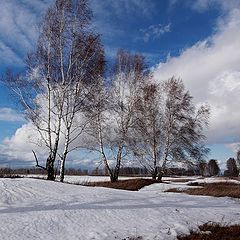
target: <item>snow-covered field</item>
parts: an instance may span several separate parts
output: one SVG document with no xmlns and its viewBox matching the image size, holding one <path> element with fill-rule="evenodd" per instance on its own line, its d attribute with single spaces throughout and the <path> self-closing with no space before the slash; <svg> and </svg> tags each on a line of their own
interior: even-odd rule
<svg viewBox="0 0 240 240">
<path fill-rule="evenodd" d="M 95 176 L 85 175 L 79 176 L 69 175 L 65 175 L 64 180 L 64 182 L 72 183 L 81 184 L 92 182 L 109 181 L 110 181 L 110 177 L 108 176 Z M 48 177 L 45 175 L 34 174 L 31 174 L 27 175 L 19 175 L 23 177 L 34 178 L 46 179 Z M 119 180 L 123 180 L 131 178 L 132 177 L 121 177 L 120 175 Z M 57 182 L 59 180 L 59 176 L 57 176 L 56 178 Z"/>
<path fill-rule="evenodd" d="M 240 201 L 227 198 L 217 198 L 202 196 L 192 196 L 184 194 L 174 193 L 165 193 L 163 190 L 174 187 L 179 187 L 185 185 L 182 183 L 160 184 L 154 184 L 144 188 L 138 192 L 134 192 L 96 187 L 87 187 L 35 179 L 24 178 L 22 179 L 0 179 L 0 240 L 24 240 L 28 239 L 61 240 L 80 240 L 99 239 L 103 240 L 122 239 L 129 237 L 141 236 L 145 239 L 154 240 L 161 239 L 165 240 L 170 239 L 176 239 L 176 235 L 180 233 L 188 233 L 189 229 L 195 228 L 200 224 L 210 221 L 214 221 L 233 224 L 240 223 Z"/>
<path fill-rule="evenodd" d="M 110 177 L 108 176 L 70 176 L 66 175 L 64 180 L 65 182 L 76 183 L 81 183 L 79 184 L 83 183 L 94 182 L 106 181 L 110 181 Z M 130 178 L 132 177 L 119 177 L 119 180 L 125 180 Z"/>
<path fill-rule="evenodd" d="M 92 182 L 109 181 L 110 181 L 110 177 L 108 176 L 95 176 L 85 175 L 79 176 L 69 175 L 65 175 L 64 181 L 70 183 L 74 183 L 79 184 Z M 199 177 L 193 176 L 183 176 L 181 177 L 174 178 L 172 177 L 163 177 L 163 181 L 171 182 L 171 180 L 182 179 L 188 179 L 190 180 L 194 178 L 194 180 L 198 180 Z M 34 178 L 46 179 L 47 178 L 46 175 L 42 175 L 33 174 L 29 175 L 19 175 L 23 177 Z M 119 179 L 120 180 L 124 180 L 134 178 L 132 177 L 124 177 L 120 176 Z M 151 180 L 151 177 L 133 177 L 136 178 L 150 178 Z M 212 179 L 213 182 L 215 180 L 212 178 L 205 178 L 208 179 Z M 56 179 L 58 182 L 59 178 L 58 175 Z"/>
</svg>

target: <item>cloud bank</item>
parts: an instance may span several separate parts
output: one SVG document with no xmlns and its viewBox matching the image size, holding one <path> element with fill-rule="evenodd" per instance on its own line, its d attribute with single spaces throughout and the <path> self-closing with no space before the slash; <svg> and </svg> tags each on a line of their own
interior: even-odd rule
<svg viewBox="0 0 240 240">
<path fill-rule="evenodd" d="M 182 78 L 187 88 L 194 97 L 196 103 L 203 103 L 207 102 L 210 105 L 212 114 L 211 115 L 210 126 L 207 132 L 208 144 L 219 143 L 224 144 L 240 142 L 240 133 L 239 122 L 240 116 L 238 99 L 240 92 L 240 9 L 233 9 L 230 13 L 227 18 L 219 20 L 216 27 L 216 33 L 212 36 L 205 40 L 197 43 L 191 47 L 184 50 L 179 56 L 175 57 L 169 56 L 167 61 L 156 66 L 154 76 L 157 81 L 167 79 L 173 75 Z"/>
</svg>

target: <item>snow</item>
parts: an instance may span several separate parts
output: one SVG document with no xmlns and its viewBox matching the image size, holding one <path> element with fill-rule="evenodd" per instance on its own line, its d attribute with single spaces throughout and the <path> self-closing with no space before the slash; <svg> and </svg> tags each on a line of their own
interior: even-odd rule
<svg viewBox="0 0 240 240">
<path fill-rule="evenodd" d="M 191 183 L 197 183 L 195 182 L 202 183 L 227 183 L 225 182 L 236 184 L 240 184 L 240 181 L 226 178 L 212 177 L 208 177 L 203 179 L 198 179 L 194 181 L 191 181 Z"/>
<path fill-rule="evenodd" d="M 81 175 L 83 176 L 75 175 L 65 175 L 64 180 L 64 182 L 71 183 L 82 184 L 92 182 L 109 181 L 110 179 L 110 177 L 108 176 L 99 176 Z M 30 178 L 47 179 L 47 177 L 46 175 L 36 174 L 29 174 L 25 175 L 23 174 L 19 176 Z M 132 177 L 123 177 L 121 176 L 120 175 L 119 180 L 124 180 L 132 178 Z M 56 180 L 59 181 L 59 176 L 58 177 L 57 175 Z M 133 177 L 135 178 L 143 178 L 141 177 Z M 143 177 L 146 178 L 151 178 L 149 177 Z"/>
<path fill-rule="evenodd" d="M 53 239 L 78 240 L 110 240 L 115 239 L 120 240 L 129 237 L 142 236 L 144 240 L 166 240 L 176 239 L 177 234 L 182 233 L 188 233 L 190 229 L 196 229 L 198 225 L 210 221 L 214 221 L 234 224 L 235 223 L 240 223 L 240 213 L 239 200 L 235 200 L 230 198 L 216 198 L 204 196 L 193 196 L 180 193 L 167 193 L 163 191 L 171 187 L 181 186 L 184 185 L 179 183 L 165 184 L 154 184 L 135 192 L 97 187 L 87 187 L 43 180 L 23 178 L 24 179 L 0 179 L 0 240 L 42 239 L 47 240 Z"/>
<path fill-rule="evenodd" d="M 80 184 L 82 183 L 95 182 L 110 181 L 110 177 L 108 176 L 86 176 L 88 175 L 84 176 L 71 176 L 67 175 L 64 180 L 65 182 L 76 183 L 80 183 Z M 132 178 L 133 177 L 121 177 L 120 175 L 119 180 L 124 180 Z M 137 176 L 136 178 L 138 178 Z"/>
</svg>

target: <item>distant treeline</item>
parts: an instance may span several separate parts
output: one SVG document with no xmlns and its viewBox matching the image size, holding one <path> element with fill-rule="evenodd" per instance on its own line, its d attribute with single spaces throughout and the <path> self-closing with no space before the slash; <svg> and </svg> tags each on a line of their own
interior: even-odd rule
<svg viewBox="0 0 240 240">
<path fill-rule="evenodd" d="M 46 173 L 46 171 L 42 169 L 38 168 L 19 168 L 15 169 L 7 168 L 0 168 L 0 177 L 7 175 L 11 176 L 12 175 L 32 175 L 30 174 L 45 175 Z M 88 175 L 89 173 L 89 171 L 88 170 L 76 169 L 72 168 L 68 168 L 67 170 L 66 168 L 66 174 L 69 175 Z"/>
<path fill-rule="evenodd" d="M 167 168 L 163 176 L 167 177 L 168 176 L 186 176 L 201 175 L 199 170 L 194 168 L 190 169 L 180 168 Z M 123 167 L 119 169 L 121 170 L 120 171 L 119 175 L 122 176 L 151 176 L 146 168 L 132 167 Z M 88 174 L 96 176 L 106 175 L 107 177 L 107 170 L 103 169 L 99 169 L 97 168 Z"/>
<path fill-rule="evenodd" d="M 21 175 L 28 175 L 34 174 L 41 175 L 45 175 L 46 173 L 47 172 L 42 169 L 36 168 L 19 168 L 15 169 L 7 168 L 0 168 L 0 177 L 8 176 Z M 105 176 L 109 175 L 105 169 L 102 169 L 96 168 L 93 170 L 70 168 L 66 169 L 66 175 L 80 175 L 78 176 L 84 175 Z M 164 176 L 174 176 L 172 175 L 183 176 L 200 175 L 200 174 L 199 170 L 194 169 L 174 168 L 168 168 L 165 173 Z M 122 167 L 120 170 L 120 175 L 123 176 L 150 176 L 147 170 L 148 169 L 136 167 Z"/>
</svg>

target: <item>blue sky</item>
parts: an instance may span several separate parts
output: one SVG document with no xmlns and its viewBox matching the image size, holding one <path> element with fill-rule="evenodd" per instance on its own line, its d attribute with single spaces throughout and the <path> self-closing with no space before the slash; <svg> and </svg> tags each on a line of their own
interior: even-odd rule
<svg viewBox="0 0 240 240">
<path fill-rule="evenodd" d="M 207 103 L 211 106 L 212 114 L 209 128 L 206 132 L 208 145 L 212 151 L 210 157 L 220 160 L 223 167 L 227 158 L 234 156 L 240 141 L 240 130 L 239 125 L 240 115 L 237 110 L 237 98 L 240 92 L 240 8 L 240 0 L 104 0 L 91 0 L 90 2 L 94 13 L 93 26 L 101 35 L 108 63 L 112 61 L 117 50 L 123 48 L 133 52 L 143 53 L 149 65 L 154 69 L 156 81 L 166 79 L 173 75 L 181 77 L 194 97 L 196 104 Z M 0 0 L 0 72 L 3 73 L 8 68 L 18 71 L 24 70 L 24 59 L 27 52 L 33 49 L 38 36 L 38 25 L 41 21 L 41 17 L 52 1 L 44 0 Z M 0 82 L 0 151 L 0 165 L 8 162 L 12 165 L 33 165 L 26 142 L 22 147 L 23 141 L 28 139 L 25 135 L 28 124 L 17 110 L 16 104 L 10 96 L 8 91 Z M 86 164 L 88 157 L 85 152 Z"/>
<path fill-rule="evenodd" d="M 96 29 L 102 34 L 102 40 L 106 48 L 107 57 L 112 57 L 119 48 L 127 49 L 132 52 L 140 52 L 144 54 L 150 66 L 165 60 L 168 55 L 179 55 L 182 50 L 192 45 L 198 41 L 204 39 L 213 33 L 216 20 L 220 13 L 218 7 L 209 9 L 208 11 L 200 12 L 192 9 L 187 3 L 191 4 L 195 1 L 167 1 L 149 0 L 127 1 L 122 0 L 118 1 L 106 0 L 100 2 L 97 0 L 91 2 L 94 10 L 94 17 Z"/>
</svg>

